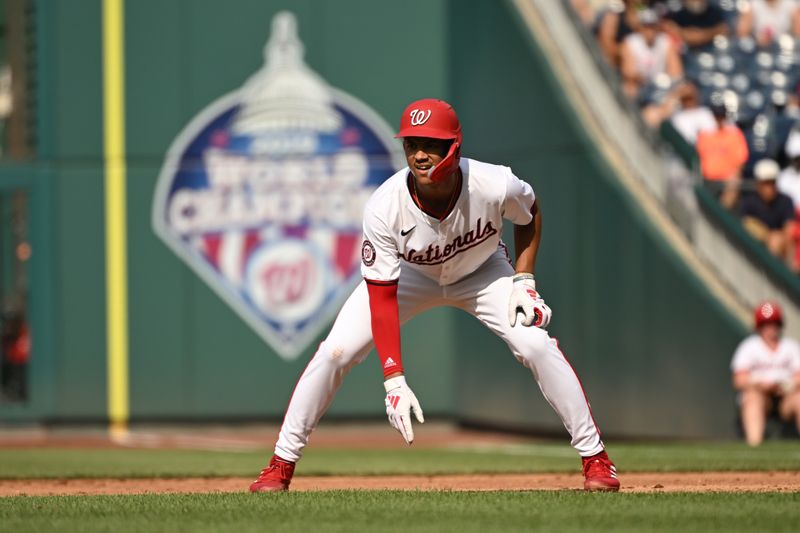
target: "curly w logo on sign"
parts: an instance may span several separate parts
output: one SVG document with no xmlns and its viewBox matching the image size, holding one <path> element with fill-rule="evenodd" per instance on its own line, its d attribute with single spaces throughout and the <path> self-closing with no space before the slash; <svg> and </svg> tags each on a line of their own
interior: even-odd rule
<svg viewBox="0 0 800 533">
<path fill-rule="evenodd" d="M 329 85 L 303 62 L 303 46 L 297 35 L 296 18 L 284 11 L 273 18 L 272 33 L 264 51 L 265 65 L 240 88 L 214 102 L 195 117 L 173 142 L 161 171 L 154 198 L 153 223 L 156 233 L 282 357 L 289 360 L 298 357 L 325 326 L 360 279 L 361 226 L 364 203 L 382 181 L 403 166 L 403 155 L 390 127 L 366 105 Z"/>
<path fill-rule="evenodd" d="M 314 263 L 306 259 L 295 263 L 287 264 L 278 262 L 267 266 L 263 269 L 262 279 L 267 299 L 264 303 L 267 308 L 280 305 L 291 305 L 304 299 L 311 284 L 309 283 L 311 274 L 315 267 Z"/>
</svg>

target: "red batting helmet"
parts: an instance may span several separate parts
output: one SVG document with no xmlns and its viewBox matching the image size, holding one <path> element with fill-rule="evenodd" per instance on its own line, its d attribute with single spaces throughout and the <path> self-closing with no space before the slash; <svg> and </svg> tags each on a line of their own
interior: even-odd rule
<svg viewBox="0 0 800 533">
<path fill-rule="evenodd" d="M 756 329 L 767 323 L 775 323 L 783 327 L 783 322 L 782 311 L 780 307 L 777 303 L 768 301 L 762 303 L 755 309 L 754 316 Z"/>
<path fill-rule="evenodd" d="M 414 137 L 420 137 L 440 139 L 449 139 L 454 140 L 445 158 L 430 172 L 429 177 L 434 181 L 439 181 L 452 173 L 458 168 L 462 141 L 461 125 L 457 116 L 451 105 L 442 100 L 428 98 L 415 101 L 406 108 L 401 118 L 400 129 L 395 138 Z"/>
</svg>

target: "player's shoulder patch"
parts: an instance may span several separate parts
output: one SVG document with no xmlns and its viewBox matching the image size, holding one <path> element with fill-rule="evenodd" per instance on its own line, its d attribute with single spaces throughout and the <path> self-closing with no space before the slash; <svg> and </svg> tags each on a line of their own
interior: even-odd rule
<svg viewBox="0 0 800 533">
<path fill-rule="evenodd" d="M 368 239 L 364 239 L 362 246 L 362 261 L 365 266 L 369 267 L 373 265 L 375 261 L 376 255 L 374 247 Z"/>
</svg>

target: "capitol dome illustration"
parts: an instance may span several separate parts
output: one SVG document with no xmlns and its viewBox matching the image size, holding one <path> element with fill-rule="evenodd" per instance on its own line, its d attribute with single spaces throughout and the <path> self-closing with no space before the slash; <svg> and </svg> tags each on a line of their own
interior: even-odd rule
<svg viewBox="0 0 800 533">
<path fill-rule="evenodd" d="M 304 48 L 298 36 L 296 17 L 290 12 L 280 12 L 273 18 L 271 35 L 264 49 L 265 66 L 248 80 L 242 89 L 243 93 L 242 105 L 233 122 L 232 129 L 235 134 L 255 136 L 294 130 L 318 133 L 333 133 L 341 128 L 343 121 L 341 114 L 334 108 L 331 92 L 327 83 L 306 65 L 303 58 Z"/>
</svg>

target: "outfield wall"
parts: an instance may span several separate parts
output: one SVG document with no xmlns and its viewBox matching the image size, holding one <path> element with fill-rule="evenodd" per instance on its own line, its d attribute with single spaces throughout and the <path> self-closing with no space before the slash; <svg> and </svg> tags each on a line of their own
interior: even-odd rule
<svg viewBox="0 0 800 533">
<path fill-rule="evenodd" d="M 332 85 L 362 100 L 392 125 L 410 100 L 430 95 L 451 100 L 463 119 L 466 156 L 507 164 L 536 187 L 544 215 L 544 237 L 537 273 L 540 289 L 555 312 L 552 332 L 582 377 L 601 428 L 612 434 L 672 436 L 730 436 L 733 399 L 726 365 L 742 331 L 660 240 L 585 137 L 537 50 L 526 37 L 509 3 L 489 1 L 476 2 L 258 1 L 205 2 L 130 0 L 125 5 L 125 61 L 130 390 L 130 413 L 133 420 L 277 419 L 282 413 L 296 380 L 321 338 L 315 340 L 291 363 L 277 356 L 262 339 L 155 235 L 150 221 L 154 188 L 168 147 L 189 121 L 212 101 L 239 87 L 263 64 L 262 52 L 274 13 L 289 8 L 296 14 L 307 64 Z M 38 158 L 21 173 L 38 176 L 34 193 L 41 208 L 34 215 L 42 224 L 35 282 L 41 295 L 34 321 L 32 384 L 37 399 L 24 408 L 0 406 L 0 420 L 103 420 L 106 415 L 106 329 L 101 42 L 101 14 L 98 1 L 38 2 Z M 436 310 L 412 321 L 402 332 L 408 375 L 428 415 L 452 416 L 473 423 L 560 431 L 560 426 L 527 373 L 498 341 L 468 317 L 452 310 Z M 380 372 L 373 355 L 348 378 L 330 413 L 332 417 L 380 416 L 383 411 Z"/>
</svg>

